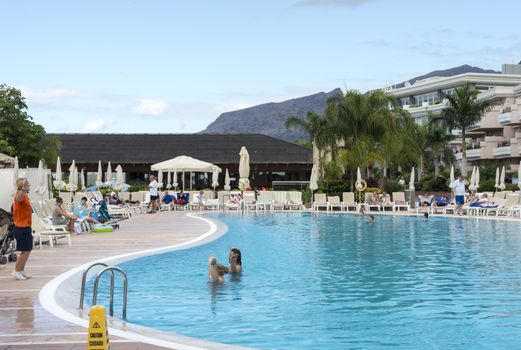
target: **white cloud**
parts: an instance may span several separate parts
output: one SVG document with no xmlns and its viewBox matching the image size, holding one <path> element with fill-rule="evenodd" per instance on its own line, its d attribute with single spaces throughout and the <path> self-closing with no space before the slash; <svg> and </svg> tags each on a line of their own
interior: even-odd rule
<svg viewBox="0 0 521 350">
<path fill-rule="evenodd" d="M 110 123 L 103 119 L 99 118 L 94 120 L 93 120 L 84 125 L 82 132 L 88 133 L 97 132 L 107 127 Z"/>
<path fill-rule="evenodd" d="M 141 99 L 138 105 L 132 109 L 132 113 L 140 115 L 155 116 L 161 115 L 165 112 L 168 107 L 168 103 L 162 100 L 156 99 Z"/>
<path fill-rule="evenodd" d="M 54 101 L 65 100 L 82 96 L 78 91 L 61 88 L 30 87 L 20 87 L 22 94 L 29 102 L 37 104 L 44 104 L 49 103 Z"/>
</svg>

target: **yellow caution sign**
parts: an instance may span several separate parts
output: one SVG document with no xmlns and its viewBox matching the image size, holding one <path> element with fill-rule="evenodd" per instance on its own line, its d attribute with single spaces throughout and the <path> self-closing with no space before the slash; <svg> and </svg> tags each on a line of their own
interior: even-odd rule
<svg viewBox="0 0 521 350">
<path fill-rule="evenodd" d="M 110 350 L 108 331 L 106 320 L 106 314 L 104 306 L 93 306 L 90 310 L 89 324 L 88 343 L 88 350 Z"/>
</svg>

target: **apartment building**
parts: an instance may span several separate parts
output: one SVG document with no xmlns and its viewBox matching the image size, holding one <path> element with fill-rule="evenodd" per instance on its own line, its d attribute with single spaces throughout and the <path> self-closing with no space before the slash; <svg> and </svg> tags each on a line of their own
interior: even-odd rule
<svg viewBox="0 0 521 350">
<path fill-rule="evenodd" d="M 481 91 L 477 98 L 491 101 L 493 106 L 474 127 L 467 131 L 467 163 L 469 167 L 485 160 L 499 160 L 509 171 L 517 171 L 521 158 L 521 64 L 506 64 L 502 66 L 502 72 L 497 74 L 491 73 L 466 73 L 448 77 L 434 77 L 417 81 L 413 84 L 407 83 L 403 87 L 386 89 L 388 93 L 397 97 L 400 101 L 402 108 L 409 111 L 414 120 L 419 124 L 425 123 L 430 113 L 437 114 L 446 106 L 447 102 L 444 96 L 453 93 L 455 88 L 460 86 L 467 82 L 471 84 Z M 461 162 L 461 141 L 455 139 L 454 144 L 457 162 Z"/>
</svg>

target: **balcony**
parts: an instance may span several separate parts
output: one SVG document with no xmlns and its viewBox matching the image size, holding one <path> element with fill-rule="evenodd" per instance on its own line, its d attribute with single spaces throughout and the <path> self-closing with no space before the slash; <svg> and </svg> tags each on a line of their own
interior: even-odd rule
<svg viewBox="0 0 521 350">
<path fill-rule="evenodd" d="M 512 121 L 511 115 L 509 112 L 505 112 L 498 115 L 498 122 L 502 125 L 507 125 L 511 123 Z"/>
<path fill-rule="evenodd" d="M 493 152 L 494 157 L 509 157 L 511 154 L 511 146 L 504 146 L 502 147 L 496 147 Z"/>
<path fill-rule="evenodd" d="M 466 152 L 467 160 L 479 158 L 481 158 L 481 149 L 477 148 L 478 149 L 468 149 Z M 458 161 L 462 159 L 462 152 L 459 152 L 455 154 L 456 160 L 458 160 Z"/>
</svg>

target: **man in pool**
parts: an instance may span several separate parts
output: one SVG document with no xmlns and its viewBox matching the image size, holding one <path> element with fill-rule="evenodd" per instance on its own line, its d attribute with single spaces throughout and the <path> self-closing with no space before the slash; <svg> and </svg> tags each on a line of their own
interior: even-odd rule
<svg viewBox="0 0 521 350">
<path fill-rule="evenodd" d="M 368 215 L 367 219 L 368 221 L 368 223 L 374 223 L 375 221 L 375 217 L 372 215 Z"/>
<path fill-rule="evenodd" d="M 237 248 L 232 247 L 230 250 L 229 254 L 230 272 L 233 274 L 238 274 L 242 273 L 242 259 L 240 250 Z"/>
<path fill-rule="evenodd" d="M 224 274 L 228 273 L 228 268 L 221 264 L 217 263 L 217 260 L 215 256 L 210 256 L 208 262 L 208 274 L 211 281 L 211 282 L 220 284 L 224 283 Z"/>
</svg>

